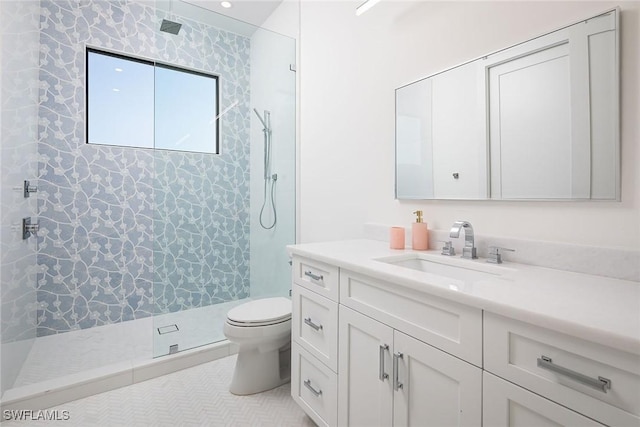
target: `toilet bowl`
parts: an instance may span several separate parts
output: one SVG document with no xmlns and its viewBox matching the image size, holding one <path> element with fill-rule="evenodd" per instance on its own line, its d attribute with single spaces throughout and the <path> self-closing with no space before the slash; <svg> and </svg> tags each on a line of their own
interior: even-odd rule
<svg viewBox="0 0 640 427">
<path fill-rule="evenodd" d="M 244 395 L 257 393 L 274 388 L 286 383 L 290 380 L 291 309 L 291 302 L 288 298 L 278 297 L 254 300 L 235 307 L 228 312 L 223 331 L 229 341 L 238 345 L 238 354 L 233 377 L 230 387 L 230 392 L 237 395 Z"/>
</svg>

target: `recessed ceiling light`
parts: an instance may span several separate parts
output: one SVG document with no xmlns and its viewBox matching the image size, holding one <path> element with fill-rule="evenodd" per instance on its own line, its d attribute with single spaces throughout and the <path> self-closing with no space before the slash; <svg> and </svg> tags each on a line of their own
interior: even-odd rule
<svg viewBox="0 0 640 427">
<path fill-rule="evenodd" d="M 117 72 L 121 72 L 124 70 L 121 68 L 115 68 L 114 70 Z"/>
<path fill-rule="evenodd" d="M 220 3 L 223 8 L 231 8 L 232 6 L 232 4 L 228 1 L 223 1 Z"/>
<path fill-rule="evenodd" d="M 115 88 L 111 89 L 115 92 L 119 92 L 121 90 L 117 88 Z"/>
</svg>

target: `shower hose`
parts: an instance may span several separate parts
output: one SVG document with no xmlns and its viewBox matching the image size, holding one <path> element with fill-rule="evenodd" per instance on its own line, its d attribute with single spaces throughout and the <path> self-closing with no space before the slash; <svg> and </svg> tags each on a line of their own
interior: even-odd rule
<svg viewBox="0 0 640 427">
<path fill-rule="evenodd" d="M 275 203 L 275 191 L 277 178 L 277 174 L 269 175 L 270 171 L 271 129 L 263 129 L 264 139 L 264 181 L 263 202 L 259 216 L 259 220 L 261 227 L 267 230 L 274 228 L 277 222 L 277 215 Z M 273 214 L 273 222 L 269 225 L 265 225 L 263 217 L 268 200 L 270 200 L 271 210 Z"/>
</svg>

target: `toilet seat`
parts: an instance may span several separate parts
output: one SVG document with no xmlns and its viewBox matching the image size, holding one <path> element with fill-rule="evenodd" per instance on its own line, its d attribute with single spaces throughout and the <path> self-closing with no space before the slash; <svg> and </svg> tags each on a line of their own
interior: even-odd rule
<svg viewBox="0 0 640 427">
<path fill-rule="evenodd" d="M 233 326 L 244 327 L 255 327 L 270 326 L 290 321 L 292 317 L 288 317 L 276 322 L 240 322 L 234 321 L 230 319 L 227 319 L 227 323 Z"/>
<path fill-rule="evenodd" d="M 234 326 L 247 327 L 254 327 L 267 326 L 285 322 L 291 319 L 291 300 L 281 297 L 269 298 L 256 300 L 245 303 L 230 310 L 227 315 L 227 323 Z"/>
</svg>

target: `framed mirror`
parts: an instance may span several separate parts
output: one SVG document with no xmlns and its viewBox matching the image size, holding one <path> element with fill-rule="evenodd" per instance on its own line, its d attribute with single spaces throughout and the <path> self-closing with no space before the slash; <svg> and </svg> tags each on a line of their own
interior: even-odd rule
<svg viewBox="0 0 640 427">
<path fill-rule="evenodd" d="M 396 199 L 525 200 L 620 200 L 619 75 L 619 11 L 615 9 L 544 35 L 441 72 L 396 89 Z"/>
</svg>

